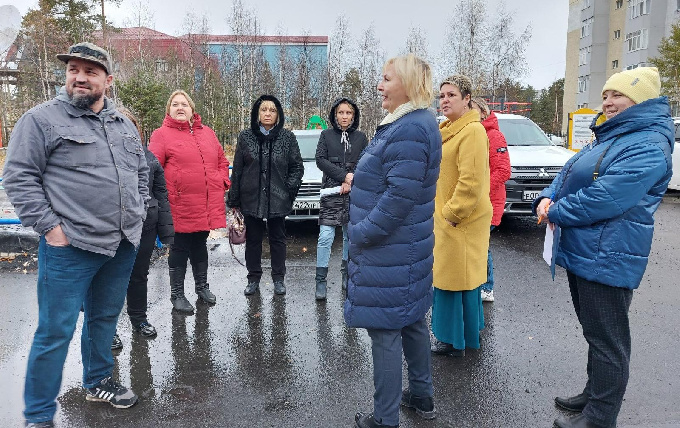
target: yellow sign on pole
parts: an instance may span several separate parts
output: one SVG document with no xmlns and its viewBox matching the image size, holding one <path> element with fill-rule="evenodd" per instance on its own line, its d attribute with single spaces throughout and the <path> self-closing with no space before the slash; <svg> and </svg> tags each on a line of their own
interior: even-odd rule
<svg viewBox="0 0 680 428">
<path fill-rule="evenodd" d="M 582 108 L 570 113 L 569 112 L 568 135 L 568 149 L 575 151 L 580 151 L 585 146 L 594 140 L 594 136 L 590 128 L 591 124 L 597 113 L 594 109 Z"/>
</svg>

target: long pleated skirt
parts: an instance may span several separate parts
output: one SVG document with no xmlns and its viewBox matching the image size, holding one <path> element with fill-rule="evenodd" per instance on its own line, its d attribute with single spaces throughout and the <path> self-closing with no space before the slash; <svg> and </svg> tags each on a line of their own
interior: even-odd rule
<svg viewBox="0 0 680 428">
<path fill-rule="evenodd" d="M 480 287 L 469 291 L 448 291 L 439 289 L 435 287 L 434 290 L 432 316 L 432 331 L 437 339 L 443 342 L 452 344 L 454 348 L 461 350 L 467 348 L 479 349 L 480 345 L 479 333 L 484 327 L 484 318 Z"/>
</svg>

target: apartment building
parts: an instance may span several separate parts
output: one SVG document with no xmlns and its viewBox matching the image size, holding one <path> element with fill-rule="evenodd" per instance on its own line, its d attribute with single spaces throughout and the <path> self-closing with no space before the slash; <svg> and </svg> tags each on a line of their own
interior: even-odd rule
<svg viewBox="0 0 680 428">
<path fill-rule="evenodd" d="M 601 107 L 601 89 L 608 78 L 613 74 L 620 71 L 648 65 L 649 59 L 658 55 L 658 47 L 662 38 L 670 34 L 671 27 L 680 17 L 680 0 L 569 0 L 569 14 L 566 57 L 563 130 L 565 133 L 568 125 L 568 113 L 580 108 L 589 108 L 597 110 Z"/>
</svg>

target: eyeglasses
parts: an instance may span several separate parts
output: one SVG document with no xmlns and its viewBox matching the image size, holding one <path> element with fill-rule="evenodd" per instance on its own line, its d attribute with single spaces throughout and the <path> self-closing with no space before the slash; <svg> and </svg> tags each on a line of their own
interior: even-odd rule
<svg viewBox="0 0 680 428">
<path fill-rule="evenodd" d="M 89 48 L 85 46 L 76 46 L 70 49 L 70 54 L 82 54 L 87 56 L 94 57 L 100 60 L 104 61 L 108 61 L 107 56 L 103 53 L 99 51 Z"/>
</svg>

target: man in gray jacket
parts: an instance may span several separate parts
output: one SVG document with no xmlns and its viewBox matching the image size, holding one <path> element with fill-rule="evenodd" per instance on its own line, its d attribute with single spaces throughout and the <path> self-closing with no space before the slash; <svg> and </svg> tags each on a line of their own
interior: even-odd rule
<svg viewBox="0 0 680 428">
<path fill-rule="evenodd" d="M 82 306 L 84 313 L 81 342 L 84 386 L 87 400 L 108 402 L 119 409 L 135 405 L 138 396 L 111 378 L 114 364 L 110 347 L 126 294 L 127 286 L 140 238 L 148 200 L 147 175 L 148 170 L 138 131 L 104 94 L 113 81 L 109 53 L 92 43 L 80 43 L 70 47 L 68 53 L 56 56 L 66 64 L 66 84 L 56 98 L 35 107 L 21 117 L 14 128 L 7 153 L 3 185 L 23 225 L 34 229 L 40 236 L 38 259 L 38 288 L 39 321 L 29 356 L 24 394 L 26 426 L 51 427 L 67 352 Z"/>
</svg>

